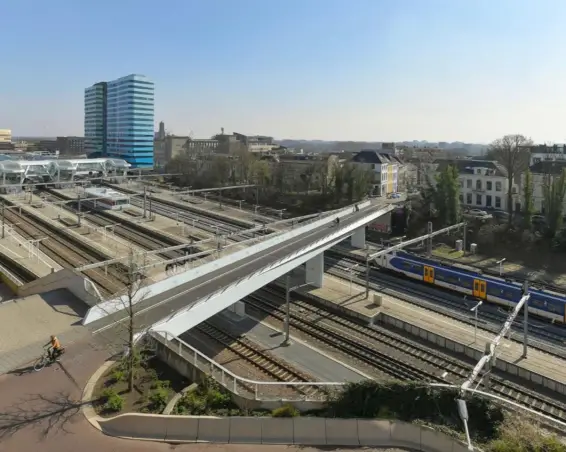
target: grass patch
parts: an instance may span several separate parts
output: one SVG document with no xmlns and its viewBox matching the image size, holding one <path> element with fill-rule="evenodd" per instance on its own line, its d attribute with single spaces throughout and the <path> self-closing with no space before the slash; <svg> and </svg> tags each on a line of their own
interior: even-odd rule
<svg viewBox="0 0 566 452">
<path fill-rule="evenodd" d="M 142 362 L 135 372 L 134 387 L 132 391 L 128 392 L 127 372 L 121 362 L 115 363 L 98 381 L 93 393 L 93 398 L 98 401 L 92 405 L 100 416 L 111 416 L 125 412 L 161 413 L 176 392 L 180 391 L 189 384 L 188 380 L 165 364 L 157 358 L 151 358 Z"/>
<path fill-rule="evenodd" d="M 441 245 L 431 251 L 434 257 L 435 256 L 447 259 L 458 259 L 464 256 L 464 252 L 455 250 L 455 249 L 445 245 Z"/>
</svg>

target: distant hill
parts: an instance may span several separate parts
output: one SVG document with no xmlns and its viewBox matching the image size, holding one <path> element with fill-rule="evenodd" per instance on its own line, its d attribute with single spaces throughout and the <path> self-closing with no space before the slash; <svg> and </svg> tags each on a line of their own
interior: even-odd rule
<svg viewBox="0 0 566 452">
<path fill-rule="evenodd" d="M 301 140 L 283 139 L 277 141 L 278 144 L 290 148 L 301 149 L 305 152 L 338 152 L 342 151 L 351 152 L 356 152 L 365 149 L 380 149 L 382 142 L 348 141 Z M 404 141 L 395 143 L 401 147 L 408 147 L 425 148 L 429 147 L 446 149 L 471 155 L 480 155 L 486 151 L 487 146 L 482 144 L 455 142 L 436 142 L 436 143 L 425 141 Z"/>
</svg>

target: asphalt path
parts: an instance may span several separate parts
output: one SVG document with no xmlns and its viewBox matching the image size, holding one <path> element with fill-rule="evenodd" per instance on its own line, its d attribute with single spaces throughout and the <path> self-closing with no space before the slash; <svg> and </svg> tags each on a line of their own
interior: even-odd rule
<svg viewBox="0 0 566 452">
<path fill-rule="evenodd" d="M 269 248 L 260 253 L 252 255 L 202 276 L 150 298 L 143 300 L 136 305 L 137 317 L 138 326 L 149 326 L 162 320 L 182 309 L 190 306 L 198 301 L 238 280 L 249 276 L 260 269 L 266 267 L 298 250 L 311 244 L 325 237 L 336 230 L 336 225 L 333 223 L 305 233 L 286 242 L 284 246 L 278 245 Z M 88 324 L 88 328 L 96 333 L 114 328 L 120 323 L 127 320 L 126 314 L 121 311 Z M 359 220 L 367 215 L 368 211 L 377 210 L 376 207 L 352 214 L 348 219 L 340 222 L 340 228 Z"/>
<path fill-rule="evenodd" d="M 89 338 L 83 341 L 71 344 L 60 362 L 35 373 L 26 367 L 0 377 L 0 452 L 134 452 L 164 451 L 192 452 L 315 452 L 321 449 L 288 446 L 206 444 L 188 444 L 178 445 L 163 443 L 120 439 L 106 436 L 90 425 L 80 410 L 80 401 L 83 387 L 94 372 L 110 355 L 107 344 L 97 338 Z M 397 451 L 397 449 L 362 449 L 367 452 L 376 451 Z M 332 449 L 347 452 L 355 449 Z"/>
</svg>

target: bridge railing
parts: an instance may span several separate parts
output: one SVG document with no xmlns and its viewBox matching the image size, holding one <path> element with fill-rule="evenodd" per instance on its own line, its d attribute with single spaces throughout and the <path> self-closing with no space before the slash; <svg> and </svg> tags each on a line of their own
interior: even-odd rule
<svg viewBox="0 0 566 452">
<path fill-rule="evenodd" d="M 195 308 L 205 303 L 212 298 L 227 292 L 241 284 L 273 269 L 305 253 L 306 250 L 312 250 L 342 235 L 345 228 L 353 228 L 351 224 L 334 228 L 334 232 L 320 239 L 310 243 L 292 253 L 287 255 L 268 265 L 259 269 L 252 273 L 236 280 L 224 287 L 203 297 L 186 309 L 175 312 L 159 323 L 158 325 L 162 325 L 168 322 L 177 316 Z M 384 206 L 378 210 L 392 209 L 394 207 L 388 206 Z M 338 216 L 338 212 L 334 211 L 334 215 Z M 359 223 L 362 223 L 366 220 L 359 220 Z"/>
<path fill-rule="evenodd" d="M 295 381 L 291 382 L 281 381 L 257 381 L 239 376 L 215 361 L 170 332 L 150 330 L 149 333 L 151 337 L 164 345 L 177 355 L 190 363 L 204 373 L 211 376 L 220 384 L 234 394 L 250 396 L 256 400 L 271 401 L 279 400 L 296 401 L 324 401 L 332 390 L 342 387 L 347 383 L 340 382 L 315 382 Z"/>
</svg>

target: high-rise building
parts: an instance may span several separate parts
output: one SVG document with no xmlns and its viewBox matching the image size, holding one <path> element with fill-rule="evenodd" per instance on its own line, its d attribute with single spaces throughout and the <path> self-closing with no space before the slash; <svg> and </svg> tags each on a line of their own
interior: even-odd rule
<svg viewBox="0 0 566 452">
<path fill-rule="evenodd" d="M 85 90 L 85 149 L 86 153 L 96 152 L 109 157 L 124 159 L 134 167 L 153 167 L 154 113 L 154 84 L 146 76 L 133 74 L 111 81 L 98 83 Z"/>
<path fill-rule="evenodd" d="M 96 154 L 95 156 L 102 156 L 106 155 L 107 141 L 107 82 L 99 82 L 90 87 L 85 89 L 84 106 L 84 133 L 85 137 L 84 146 L 84 150 L 87 155 Z"/>
</svg>

